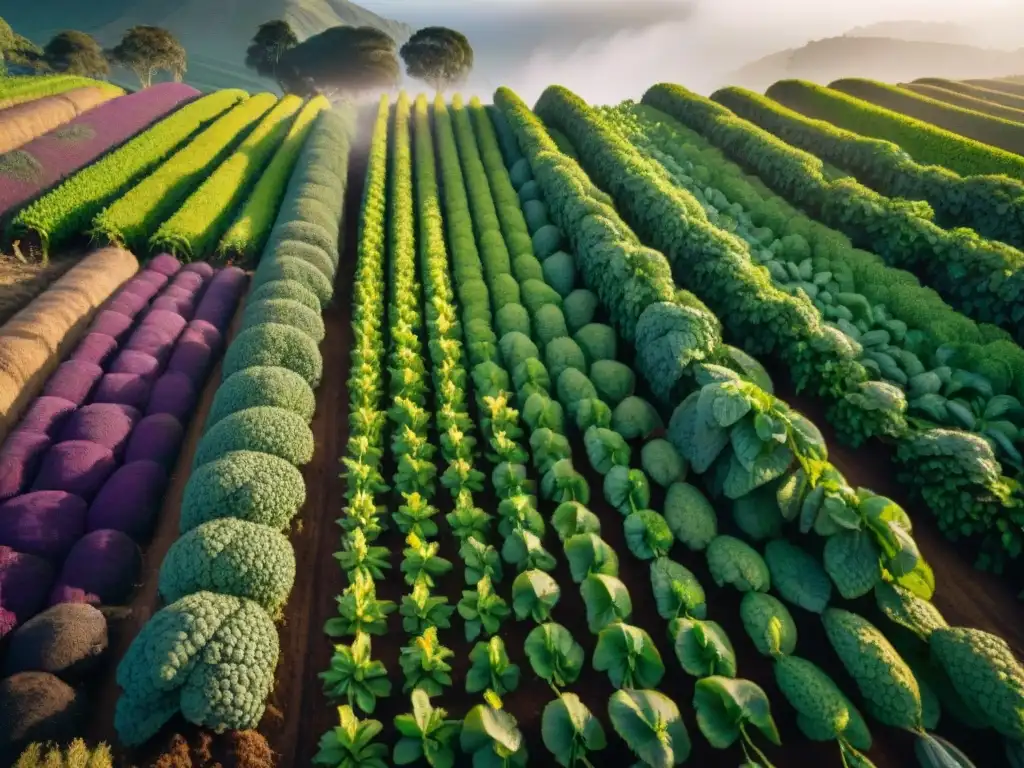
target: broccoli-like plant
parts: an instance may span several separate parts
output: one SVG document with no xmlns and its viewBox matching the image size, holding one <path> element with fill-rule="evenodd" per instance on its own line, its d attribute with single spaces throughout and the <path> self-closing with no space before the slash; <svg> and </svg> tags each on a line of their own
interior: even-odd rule
<svg viewBox="0 0 1024 768">
<path fill-rule="evenodd" d="M 593 764 L 585 756 L 590 752 L 600 751 L 605 748 L 607 743 L 604 731 L 600 722 L 575 694 L 567 692 L 560 692 L 557 697 L 545 706 L 542 716 L 542 740 L 559 765 L 572 768 L 578 764 L 588 768 L 593 768 Z"/>
<path fill-rule="evenodd" d="M 549 619 L 552 609 L 559 601 L 561 594 L 557 581 L 544 571 L 539 569 L 524 570 L 516 576 L 512 586 L 513 608 L 518 621 L 530 617 L 535 623 L 540 623 Z"/>
<path fill-rule="evenodd" d="M 585 658 L 584 650 L 566 627 L 554 622 L 547 622 L 536 627 L 528 634 L 524 646 L 524 650 L 535 673 L 551 685 L 557 687 L 562 687 L 573 684 L 581 673 Z"/>
<path fill-rule="evenodd" d="M 313 759 L 313 763 L 331 768 L 388 768 L 386 760 L 388 750 L 386 745 L 374 741 L 383 729 L 381 722 L 373 719 L 360 720 L 349 705 L 338 706 L 339 724 L 323 735 L 319 743 L 319 749 Z"/>
<path fill-rule="evenodd" d="M 133 746 L 147 741 L 179 710 L 186 720 L 215 731 L 255 729 L 264 712 L 266 699 L 272 689 L 279 651 L 278 631 L 268 614 L 257 603 L 241 598 L 204 591 L 190 594 L 157 612 L 136 636 L 117 668 L 117 684 L 124 690 L 115 709 L 115 725 L 122 743 Z"/>
<path fill-rule="evenodd" d="M 466 693 L 475 693 L 491 689 L 500 696 L 517 689 L 520 678 L 520 667 L 509 660 L 503 640 L 497 635 L 486 641 L 478 642 L 471 651 L 469 657 L 471 665 L 466 678 Z"/>
<path fill-rule="evenodd" d="M 600 398 L 614 408 L 626 398 L 633 394 L 636 384 L 636 375 L 628 366 L 615 360 L 599 359 L 591 364 L 589 375 L 597 390 Z"/>
<path fill-rule="evenodd" d="M 697 681 L 695 688 L 694 705 L 697 715 L 698 726 L 710 744 L 717 749 L 726 749 L 739 740 L 747 763 L 772 768 L 772 764 L 754 742 L 750 732 L 753 727 L 773 744 L 781 746 L 781 740 L 770 710 L 770 702 L 762 689 L 751 681 L 720 676 L 710 676 Z"/>
<path fill-rule="evenodd" d="M 366 576 L 357 573 L 355 580 L 348 585 L 340 596 L 336 597 L 339 616 L 330 619 L 325 623 L 324 632 L 331 637 L 352 636 L 360 632 L 376 635 L 386 634 L 386 617 L 398 607 L 391 601 L 377 599 L 374 581 Z"/>
<path fill-rule="evenodd" d="M 620 621 L 628 621 L 632 614 L 632 604 L 630 595 L 625 585 L 617 577 L 593 572 L 582 581 L 580 589 L 587 613 L 588 625 L 591 633 L 596 634 L 607 625 Z"/>
<path fill-rule="evenodd" d="M 438 525 L 432 518 L 438 514 L 438 509 L 429 503 L 427 499 L 418 492 L 411 493 L 403 493 L 404 503 L 399 506 L 392 516 L 396 526 L 404 535 L 414 535 L 421 539 L 429 539 L 438 535 Z"/>
<path fill-rule="evenodd" d="M 490 691 L 484 693 L 485 702 L 472 708 L 465 717 L 460 735 L 460 747 L 467 756 L 472 756 L 472 765 L 481 767 L 492 766 L 504 768 L 526 768 L 528 761 L 528 754 L 524 738 L 515 718 L 505 710 L 499 696 Z"/>
<path fill-rule="evenodd" d="M 454 656 L 454 652 L 438 642 L 437 627 L 428 627 L 422 634 L 413 639 L 412 644 L 401 649 L 399 661 L 405 677 L 404 691 L 409 691 L 415 688 L 421 688 L 430 695 L 440 695 L 445 687 L 450 687 L 452 683 L 451 666 L 446 660 Z"/>
<path fill-rule="evenodd" d="M 651 766 L 661 766 L 666 768 L 684 763 L 690 754 L 691 746 L 690 739 L 676 704 L 670 699 L 656 690 L 626 690 L 615 691 L 609 699 L 608 714 L 613 728 L 640 760 Z"/>
<path fill-rule="evenodd" d="M 461 728 L 461 720 L 448 720 L 446 710 L 431 706 L 429 696 L 423 689 L 414 689 L 411 696 L 412 712 L 399 715 L 394 718 L 394 724 L 401 737 L 395 747 L 393 754 L 393 760 L 396 765 L 410 765 L 422 760 L 433 768 L 453 768 L 455 764 L 455 754 L 453 743 Z"/>
<path fill-rule="evenodd" d="M 230 414 L 216 424 L 204 435 L 196 449 L 193 470 L 235 451 L 254 451 L 280 457 L 295 466 L 301 466 L 311 461 L 314 451 L 314 438 L 306 420 L 295 412 L 272 406 L 257 406 Z"/>
<path fill-rule="evenodd" d="M 608 672 L 610 683 L 616 688 L 656 688 L 666 671 L 658 650 L 650 636 L 641 628 L 620 622 L 606 625 L 600 632 L 592 661 L 595 670 Z"/>
<path fill-rule="evenodd" d="M 344 698 L 349 706 L 358 706 L 365 714 L 372 714 L 378 698 L 384 698 L 390 695 L 392 685 L 387 676 L 387 671 L 383 663 L 371 658 L 371 637 L 364 633 L 358 633 L 351 645 L 335 645 L 330 669 L 318 675 L 324 682 L 324 692 L 329 698 L 336 699 Z"/>
<path fill-rule="evenodd" d="M 391 569 L 388 547 L 372 545 L 368 542 L 363 528 L 357 528 L 342 537 L 342 550 L 333 554 L 344 571 L 349 582 L 354 581 L 357 573 L 373 580 L 379 580 L 384 578 L 384 572 Z"/>
<path fill-rule="evenodd" d="M 424 582 L 419 582 L 414 585 L 411 593 L 402 597 L 399 611 L 403 619 L 403 630 L 409 635 L 419 635 L 431 626 L 441 629 L 446 629 L 450 627 L 450 617 L 455 610 L 454 606 L 448 605 L 448 597 L 432 595 L 428 586 Z"/>
<path fill-rule="evenodd" d="M 457 606 L 459 614 L 465 621 L 465 634 L 467 641 L 473 641 L 483 633 L 487 636 L 495 634 L 500 627 L 501 623 L 511 612 L 505 600 L 495 593 L 490 576 L 486 575 L 476 583 L 476 589 L 472 591 L 464 590 L 463 595 Z"/>
<path fill-rule="evenodd" d="M 437 542 L 429 542 L 421 539 L 415 534 L 409 534 L 406 539 L 407 548 L 403 550 L 403 560 L 401 564 L 401 570 L 405 575 L 406 584 L 414 585 L 420 582 L 426 583 L 429 587 L 434 587 L 434 578 L 450 571 L 453 565 L 450 561 L 437 555 L 441 545 Z"/>
</svg>

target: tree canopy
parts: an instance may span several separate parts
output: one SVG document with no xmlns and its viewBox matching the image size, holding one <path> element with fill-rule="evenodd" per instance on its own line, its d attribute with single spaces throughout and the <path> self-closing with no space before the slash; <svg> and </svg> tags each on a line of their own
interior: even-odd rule
<svg viewBox="0 0 1024 768">
<path fill-rule="evenodd" d="M 187 69 L 186 51 L 170 31 L 159 27 L 141 25 L 130 28 L 117 46 L 107 53 L 111 60 L 133 71 L 139 78 L 142 88 L 151 85 L 154 74 L 158 71 L 168 71 L 176 81 L 180 81 Z"/>
<path fill-rule="evenodd" d="M 106 77 L 110 71 L 109 64 L 99 43 L 87 33 L 73 30 L 67 30 L 59 33 L 52 38 L 43 49 L 43 58 L 47 65 L 55 71 L 90 77 Z"/>
<path fill-rule="evenodd" d="M 420 29 L 401 47 L 400 54 L 405 63 L 407 74 L 411 77 L 425 81 L 431 85 L 438 91 L 443 91 L 445 87 L 461 82 L 466 78 L 472 69 L 474 61 L 474 52 L 466 36 L 455 30 L 445 27 L 433 26 Z"/>
<path fill-rule="evenodd" d="M 247 50 L 245 63 L 247 67 L 254 70 L 261 76 L 276 79 L 284 89 L 284 84 L 278 76 L 279 63 L 285 52 L 298 45 L 298 37 L 288 22 L 284 20 L 271 20 L 260 25 Z"/>
<path fill-rule="evenodd" d="M 396 52 L 396 42 L 387 33 L 372 27 L 336 26 L 313 36 L 284 52 L 278 66 L 278 78 L 286 91 L 305 95 L 315 92 L 328 94 L 339 93 L 352 94 L 367 90 L 387 88 L 397 84 L 400 68 Z"/>
</svg>

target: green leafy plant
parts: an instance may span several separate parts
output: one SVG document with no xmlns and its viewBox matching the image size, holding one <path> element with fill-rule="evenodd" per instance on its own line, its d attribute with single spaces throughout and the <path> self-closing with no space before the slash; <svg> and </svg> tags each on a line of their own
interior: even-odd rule
<svg viewBox="0 0 1024 768">
<path fill-rule="evenodd" d="M 595 768 L 587 758 L 587 753 L 603 750 L 607 744 L 604 730 L 600 722 L 574 693 L 564 692 L 545 706 L 542 716 L 541 730 L 543 743 L 555 758 L 557 763 L 568 768 L 578 765 L 588 768 Z"/>
<path fill-rule="evenodd" d="M 327 620 L 324 629 L 325 633 L 333 637 L 355 635 L 361 632 L 373 635 L 382 635 L 386 633 L 386 617 L 398 607 L 391 601 L 377 599 L 374 581 L 368 575 L 357 573 L 354 581 L 336 598 L 339 616 Z"/>
<path fill-rule="evenodd" d="M 445 516 L 453 534 L 462 542 L 469 538 L 477 538 L 485 542 L 494 516 L 474 505 L 472 496 L 467 490 L 462 490 L 456 497 L 453 511 Z"/>
<path fill-rule="evenodd" d="M 688 757 L 691 749 L 691 743 L 677 706 L 672 700 L 655 690 L 631 690 L 627 689 L 614 692 L 609 700 L 608 713 L 613 729 L 626 743 L 634 754 L 647 765 L 666 768 L 684 763 Z"/>
<path fill-rule="evenodd" d="M 429 695 L 423 689 L 417 688 L 411 694 L 412 712 L 395 716 L 394 723 L 401 737 L 394 748 L 393 760 L 396 765 L 409 765 L 422 760 L 434 768 L 453 768 L 455 764 L 455 754 L 454 743 L 461 728 L 461 720 L 448 720 L 446 710 L 431 706 Z"/>
<path fill-rule="evenodd" d="M 488 636 L 495 634 L 500 627 L 501 623 L 509 614 L 510 610 L 505 600 L 495 593 L 490 577 L 486 575 L 476 583 L 476 589 L 472 591 L 464 590 L 463 595 L 457 606 L 459 614 L 465 621 L 465 634 L 468 641 L 474 640 L 483 633 Z"/>
<path fill-rule="evenodd" d="M 597 573 L 589 575 L 583 580 L 580 589 L 586 608 L 588 624 L 591 633 L 596 634 L 604 627 L 617 621 L 628 621 L 632 614 L 632 604 L 630 595 L 625 585 L 615 576 Z"/>
<path fill-rule="evenodd" d="M 362 720 L 356 716 L 349 705 L 338 706 L 339 724 L 321 737 L 318 751 L 313 759 L 314 765 L 322 765 L 331 768 L 388 768 L 386 758 L 388 750 L 386 745 L 373 742 L 383 729 L 381 722 L 372 719 Z"/>
<path fill-rule="evenodd" d="M 553 570 L 557 563 L 555 559 L 544 547 L 538 535 L 527 529 L 521 527 L 514 530 L 504 540 L 501 553 L 504 560 L 519 570 L 536 569 L 547 571 Z"/>
<path fill-rule="evenodd" d="M 430 695 L 441 695 L 443 688 L 452 686 L 451 667 L 447 660 L 454 656 L 454 652 L 438 642 L 437 627 L 428 627 L 424 632 L 413 640 L 412 644 L 401 649 L 399 661 L 405 677 L 405 683 L 403 690 L 407 691 L 420 687 Z"/>
<path fill-rule="evenodd" d="M 525 741 L 515 718 L 505 710 L 499 697 L 489 690 L 484 696 L 485 702 L 472 708 L 464 719 L 460 739 L 461 750 L 467 755 L 472 755 L 473 768 L 525 768 L 529 762 Z"/>
<path fill-rule="evenodd" d="M 576 583 L 581 583 L 591 574 L 602 574 L 614 577 L 618 575 L 619 562 L 615 550 L 600 537 L 596 531 L 571 535 L 565 542 L 564 549 L 569 564 L 571 576 Z"/>
<path fill-rule="evenodd" d="M 401 566 L 407 584 L 414 585 L 421 582 L 433 587 L 435 583 L 434 578 L 444 574 L 451 570 L 453 565 L 450 561 L 438 555 L 440 544 L 435 541 L 427 541 L 412 533 L 405 538 L 407 546 L 403 551 L 403 560 Z"/>
<path fill-rule="evenodd" d="M 594 670 L 607 672 L 612 685 L 617 688 L 656 688 L 666 671 L 658 650 L 650 636 L 641 628 L 619 622 L 605 626 L 600 632 L 593 658 Z"/>
<path fill-rule="evenodd" d="M 355 528 L 352 532 L 343 537 L 343 550 L 334 554 L 345 573 L 349 582 L 354 581 L 356 572 L 373 580 L 379 580 L 384 578 L 384 572 L 390 570 L 389 553 L 387 547 L 371 545 L 368 541 L 365 531 L 361 528 Z"/>
<path fill-rule="evenodd" d="M 750 733 L 752 728 L 758 731 L 773 744 L 781 746 L 781 740 L 772 716 L 768 699 L 763 690 L 751 681 L 714 675 L 698 680 L 695 688 L 694 705 L 697 715 L 698 726 L 711 745 L 718 749 L 725 749 L 740 741 L 747 763 L 759 765 L 763 768 L 772 768 L 772 764 L 754 743 Z"/>
<path fill-rule="evenodd" d="M 329 670 L 320 673 L 319 677 L 324 680 L 324 693 L 332 699 L 345 698 L 349 706 L 358 706 L 364 713 L 373 714 L 377 698 L 387 697 L 391 691 L 391 683 L 387 677 L 387 671 L 383 663 L 372 659 L 370 636 L 364 633 L 358 633 L 351 645 L 336 645 Z"/>
<path fill-rule="evenodd" d="M 470 537 L 463 540 L 459 550 L 459 555 L 465 564 L 464 577 L 466 585 L 475 585 L 485 576 L 496 582 L 502 581 L 503 573 L 503 567 L 500 554 L 496 548 L 479 537 Z"/>
<path fill-rule="evenodd" d="M 553 622 L 547 622 L 536 627 L 528 634 L 524 646 L 524 650 L 535 673 L 551 685 L 557 687 L 564 687 L 576 681 L 581 673 L 585 658 L 584 649 L 573 637 L 570 631 L 563 626 Z"/>
<path fill-rule="evenodd" d="M 561 594 L 559 584 L 544 570 L 533 569 L 524 571 L 517 575 L 512 585 L 513 609 L 518 620 L 530 618 L 537 624 L 549 619 L 553 608 L 559 601 Z"/>
<path fill-rule="evenodd" d="M 428 499 L 416 492 L 402 494 L 404 501 L 393 514 L 392 518 L 399 530 L 407 536 L 411 534 L 421 539 L 429 539 L 438 535 L 438 525 L 433 519 L 438 513 L 438 509 L 429 503 Z"/>
<path fill-rule="evenodd" d="M 469 659 L 471 665 L 466 678 L 466 692 L 475 693 L 490 689 L 500 696 L 515 690 L 519 686 L 520 674 L 520 667 L 509 660 L 502 637 L 495 636 L 486 641 L 478 642 L 470 652 Z"/>
<path fill-rule="evenodd" d="M 680 664 L 688 674 L 700 678 L 712 675 L 731 677 L 735 675 L 737 667 L 735 652 L 727 633 L 717 622 L 684 617 L 672 620 L 669 626 L 669 635 L 673 642 L 673 647 Z"/>
<path fill-rule="evenodd" d="M 399 612 L 403 619 L 403 630 L 409 635 L 419 635 L 428 627 L 433 626 L 439 629 L 448 629 L 451 625 L 450 618 L 456 608 L 448 604 L 448 597 L 433 595 L 425 582 L 416 582 L 411 593 L 403 596 L 400 606 Z"/>
</svg>

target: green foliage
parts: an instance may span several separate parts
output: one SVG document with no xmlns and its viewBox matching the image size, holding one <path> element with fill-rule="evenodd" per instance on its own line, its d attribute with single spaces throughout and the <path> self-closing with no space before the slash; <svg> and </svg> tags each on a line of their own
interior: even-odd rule
<svg viewBox="0 0 1024 768">
<path fill-rule="evenodd" d="M 573 693 L 559 693 L 558 697 L 545 706 L 542 716 L 541 729 L 543 742 L 558 764 L 570 768 L 578 764 L 587 765 L 586 757 L 587 753 L 604 749 L 606 745 L 606 737 L 600 721 Z"/>
<path fill-rule="evenodd" d="M 555 305 L 549 304 L 540 308 L 534 316 L 533 321 L 534 332 L 540 344 L 546 346 L 555 339 L 562 337 L 568 337 L 568 331 L 562 309 Z"/>
<path fill-rule="evenodd" d="M 547 622 L 537 626 L 528 634 L 524 646 L 524 650 L 535 673 L 550 684 L 557 687 L 564 687 L 575 682 L 581 673 L 585 658 L 583 647 L 574 639 L 570 631 L 560 624 L 553 622 Z"/>
<path fill-rule="evenodd" d="M 831 601 L 832 585 L 820 562 L 805 550 L 779 538 L 768 543 L 765 549 L 764 559 L 768 567 L 772 586 L 779 595 L 788 602 L 815 613 L 822 613 Z"/>
<path fill-rule="evenodd" d="M 407 74 L 411 77 L 423 80 L 439 91 L 450 85 L 463 81 L 469 74 L 473 67 L 474 57 L 473 49 L 465 35 L 450 28 L 435 26 L 419 29 L 400 49 L 400 54 L 406 65 Z"/>
<path fill-rule="evenodd" d="M 269 454 L 283 459 L 296 466 L 304 465 L 312 459 L 314 448 L 313 435 L 306 421 L 294 412 L 272 406 L 257 406 L 233 413 L 221 420 L 205 434 L 196 449 L 193 467 L 197 468 L 235 451 L 252 451 Z"/>
<path fill-rule="evenodd" d="M 434 707 L 430 704 L 429 695 L 421 689 L 416 689 L 411 693 L 412 712 L 396 716 L 393 723 L 401 736 L 394 749 L 393 760 L 396 765 L 407 765 L 422 760 L 433 768 L 453 768 L 455 761 L 455 753 L 453 744 L 461 728 L 461 720 L 448 720 L 446 710 Z"/>
<path fill-rule="evenodd" d="M 618 558 L 615 550 L 602 539 L 597 531 L 584 530 L 571 535 L 564 540 L 564 548 L 573 580 L 577 583 L 582 583 L 590 574 L 618 575 Z"/>
<path fill-rule="evenodd" d="M 282 53 L 277 70 L 277 77 L 287 92 L 308 95 L 310 91 L 351 95 L 370 90 L 382 90 L 394 86 L 400 78 L 400 67 L 396 53 L 396 42 L 387 32 L 372 26 L 343 25 L 330 27 L 309 37 Z"/>
<path fill-rule="evenodd" d="M 766 563 L 758 552 L 744 542 L 731 536 L 719 535 L 708 544 L 707 553 L 708 567 L 715 582 L 719 587 L 729 584 L 742 592 L 754 591 L 767 592 L 770 586 L 770 575 Z"/>
<path fill-rule="evenodd" d="M 411 644 L 401 649 L 399 661 L 405 678 L 403 690 L 407 692 L 417 688 L 423 690 L 429 695 L 441 695 L 444 688 L 452 686 L 451 667 L 447 660 L 454 656 L 454 652 L 438 642 L 437 627 L 427 627 L 422 634 L 414 638 Z"/>
<path fill-rule="evenodd" d="M 717 749 L 725 749 L 740 740 L 746 762 L 752 763 L 756 760 L 767 767 L 770 763 L 753 741 L 748 728 L 755 728 L 774 745 L 781 746 L 781 739 L 771 714 L 769 701 L 763 690 L 751 681 L 720 676 L 710 676 L 697 681 L 695 688 L 694 703 L 699 728 L 710 744 Z"/>
<path fill-rule="evenodd" d="M 490 575 L 484 575 L 477 583 L 474 591 L 465 590 L 457 606 L 459 614 L 465 621 L 465 632 L 467 641 L 472 641 L 482 634 L 486 636 L 494 635 L 499 630 L 501 623 L 509 614 L 510 610 L 505 600 L 495 593 Z"/>
<path fill-rule="evenodd" d="M 252 407 L 267 406 L 282 408 L 296 413 L 308 423 L 312 420 L 316 405 L 314 393 L 307 382 L 297 373 L 287 368 L 276 366 L 251 366 L 237 371 L 224 379 L 216 391 L 206 422 L 206 431 L 226 417 Z"/>
<path fill-rule="evenodd" d="M 528 754 L 524 738 L 515 718 L 503 708 L 499 697 L 490 691 L 485 696 L 485 702 L 474 706 L 465 717 L 460 735 L 460 747 L 467 756 L 472 756 L 473 765 L 482 768 L 496 767 L 509 768 L 525 768 L 528 763 Z"/>
<path fill-rule="evenodd" d="M 500 696 L 515 690 L 518 686 L 520 678 L 520 667 L 509 660 L 503 640 L 496 636 L 485 642 L 478 642 L 469 654 L 470 668 L 467 673 L 466 686 L 467 693 L 474 693 L 489 690 Z"/>
<path fill-rule="evenodd" d="M 512 585 L 512 596 L 513 608 L 517 619 L 522 620 L 528 617 L 535 622 L 540 623 L 549 619 L 551 611 L 560 599 L 561 593 L 558 583 L 545 571 L 539 569 L 523 570 L 517 575 Z"/>
<path fill-rule="evenodd" d="M 569 331 L 574 335 L 593 321 L 598 305 L 598 298 L 594 293 L 584 288 L 577 288 L 565 297 L 562 307 Z M 577 337 L 577 342 L 584 346 L 581 341 Z"/>
<path fill-rule="evenodd" d="M 144 25 L 138 25 L 130 28 L 125 32 L 119 44 L 110 50 L 107 55 L 112 61 L 133 71 L 139 79 L 142 88 L 151 86 L 153 74 L 161 70 L 169 72 L 176 81 L 180 82 L 186 70 L 186 52 L 180 43 L 169 30 L 160 27 Z"/>
<path fill-rule="evenodd" d="M 310 387 L 317 388 L 322 377 L 323 361 L 316 343 L 306 334 L 294 327 L 275 323 L 264 323 L 243 330 L 237 335 L 225 354 L 222 369 L 222 377 L 226 379 L 236 372 L 255 366 L 283 367 L 300 375 Z"/>
<path fill-rule="evenodd" d="M 656 688 L 664 676 L 665 668 L 658 650 L 650 636 L 641 628 L 620 622 L 607 625 L 600 631 L 593 658 L 594 670 L 607 672 L 612 686 L 618 689 Z"/>
<path fill-rule="evenodd" d="M 317 344 L 323 341 L 325 330 L 319 311 L 310 309 L 298 301 L 287 299 L 267 299 L 262 301 L 247 304 L 242 320 L 242 327 L 245 328 L 267 323 L 292 326 L 304 332 Z"/>
<path fill-rule="evenodd" d="M 240 90 L 221 90 L 205 96 L 185 106 L 107 155 L 73 175 L 20 211 L 8 224 L 5 234 L 8 240 L 18 240 L 27 236 L 38 238 L 44 254 L 60 248 L 71 239 L 87 231 L 94 217 L 107 205 L 130 189 L 179 148 L 195 132 L 246 98 L 245 92 Z"/>
<path fill-rule="evenodd" d="M 208 521 L 226 518 L 235 518 L 265 525 L 280 531 L 285 530 L 306 499 L 306 488 L 301 472 L 286 460 L 270 454 L 248 450 L 231 452 L 201 466 L 191 473 L 184 489 L 179 524 L 180 533 L 184 533 Z"/>
<path fill-rule="evenodd" d="M 566 336 L 562 336 L 549 341 L 545 347 L 545 364 L 552 379 L 557 381 L 564 370 L 572 368 L 585 375 L 587 371 L 587 363 L 583 352 L 573 339 Z M 564 402 L 563 398 L 558 398 Z"/>
<path fill-rule="evenodd" d="M 569 295 L 576 286 L 577 278 L 575 265 L 572 256 L 563 251 L 557 251 L 546 258 L 542 264 L 544 280 L 550 286 L 563 298 Z"/>
<path fill-rule="evenodd" d="M 605 500 L 625 516 L 647 509 L 650 505 L 650 488 L 646 476 L 642 470 L 629 468 L 621 464 L 612 467 L 606 474 L 603 485 L 603 492 Z"/>
<path fill-rule="evenodd" d="M 608 715 L 613 728 L 640 760 L 649 765 L 666 767 L 683 764 L 689 756 L 692 745 L 677 706 L 672 700 L 656 690 L 618 690 L 609 698 Z"/>
<path fill-rule="evenodd" d="M 383 729 L 381 722 L 372 719 L 360 720 L 349 705 L 338 706 L 339 724 L 321 737 L 318 750 L 313 759 L 313 763 L 331 768 L 387 768 L 386 758 L 388 751 L 387 746 L 374 741 Z"/>
<path fill-rule="evenodd" d="M 629 514 L 624 521 L 624 533 L 627 546 L 632 554 L 640 560 L 649 560 L 665 556 L 670 550 L 674 541 L 673 535 L 664 517 L 655 511 L 648 509 L 641 509 Z"/>
<path fill-rule="evenodd" d="M 387 671 L 382 662 L 372 659 L 370 635 L 363 633 L 358 633 L 351 645 L 335 645 L 330 668 L 318 675 L 324 682 L 324 692 L 331 700 L 344 699 L 349 707 L 357 707 L 367 714 L 373 714 L 378 698 L 385 698 L 390 695 L 392 686 L 387 677 Z"/>
<path fill-rule="evenodd" d="M 783 603 L 771 595 L 758 592 L 747 592 L 743 597 L 740 606 L 740 615 L 746 632 L 762 655 L 773 657 L 792 655 L 796 649 L 797 635 L 797 628 L 790 613 Z"/>
<path fill-rule="evenodd" d="M 588 626 L 592 634 L 596 634 L 610 624 L 627 621 L 631 618 L 633 608 L 630 595 L 624 583 L 615 576 L 604 573 L 592 572 L 581 581 L 580 590 L 587 612 Z"/>
<path fill-rule="evenodd" d="M 583 350 L 589 362 L 593 364 L 599 361 L 614 361 L 617 356 L 617 336 L 613 328 L 607 325 L 592 322 L 584 325 L 574 332 L 573 338 Z"/>
<path fill-rule="evenodd" d="M 158 589 L 165 603 L 172 603 L 189 594 L 206 591 L 248 599 L 257 603 L 273 616 L 280 615 L 293 586 L 296 567 L 294 553 L 288 538 L 269 526 L 232 517 L 225 517 L 206 522 L 184 533 L 168 550 L 160 567 Z"/>
<path fill-rule="evenodd" d="M 338 616 L 331 618 L 325 623 L 324 632 L 333 637 L 354 636 L 360 633 L 375 635 L 383 635 L 387 632 L 386 619 L 397 608 L 393 602 L 376 598 L 376 587 L 374 581 L 365 574 L 356 572 L 354 580 L 346 587 L 342 594 L 336 597 Z"/>
<path fill-rule="evenodd" d="M 675 538 L 692 550 L 698 551 L 705 549 L 717 535 L 717 517 L 711 504 L 697 488 L 687 483 L 677 482 L 669 486 L 666 493 L 664 508 L 664 516 Z"/>
<path fill-rule="evenodd" d="M 705 618 L 707 609 L 703 587 L 693 573 L 680 564 L 665 557 L 659 557 L 651 564 L 650 573 L 651 584 L 658 612 L 665 619 L 670 621 L 680 617 Z"/>
<path fill-rule="evenodd" d="M 671 621 L 669 627 L 669 635 L 673 642 L 673 648 L 680 664 L 684 671 L 698 679 L 713 675 L 732 677 L 736 675 L 737 663 L 734 649 L 730 639 L 724 630 L 717 622 L 700 620 L 693 618 L 678 618 Z"/>
<path fill-rule="evenodd" d="M 664 488 L 668 488 L 685 480 L 687 472 L 687 464 L 669 441 L 659 438 L 646 441 L 641 451 L 641 459 L 644 470 L 653 481 Z"/>
<path fill-rule="evenodd" d="M 115 710 L 114 723 L 122 743 L 136 746 L 150 739 L 179 710 L 186 720 L 213 731 L 255 729 L 264 712 L 264 702 L 272 689 L 279 651 L 278 632 L 271 618 L 255 603 L 241 598 L 204 591 L 190 594 L 157 612 L 138 633 L 117 667 L 117 682 L 123 691 Z"/>
</svg>

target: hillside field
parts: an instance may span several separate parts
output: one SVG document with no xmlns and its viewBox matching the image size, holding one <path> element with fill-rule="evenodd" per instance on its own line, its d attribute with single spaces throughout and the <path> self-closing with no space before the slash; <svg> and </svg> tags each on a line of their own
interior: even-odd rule
<svg viewBox="0 0 1024 768">
<path fill-rule="evenodd" d="M 483 100 L 408 94 L 362 103 L 163 83 L 40 124 L 38 114 L 90 80 L 52 77 L 0 80 L 0 137 L 14 146 L 0 157 L 0 716 L 0 766 L 476 766 L 792 766 L 1015 766 L 1024 753 L 1024 625 L 1019 621 L 1024 537 L 1024 145 L 1013 104 L 1024 88 L 1012 80 L 923 79 L 918 87 L 847 78 L 825 85 L 782 79 L 762 94 L 733 86 L 706 97 L 664 82 L 621 104 L 595 105 L 554 84 L 531 106 L 505 87 Z"/>
</svg>

